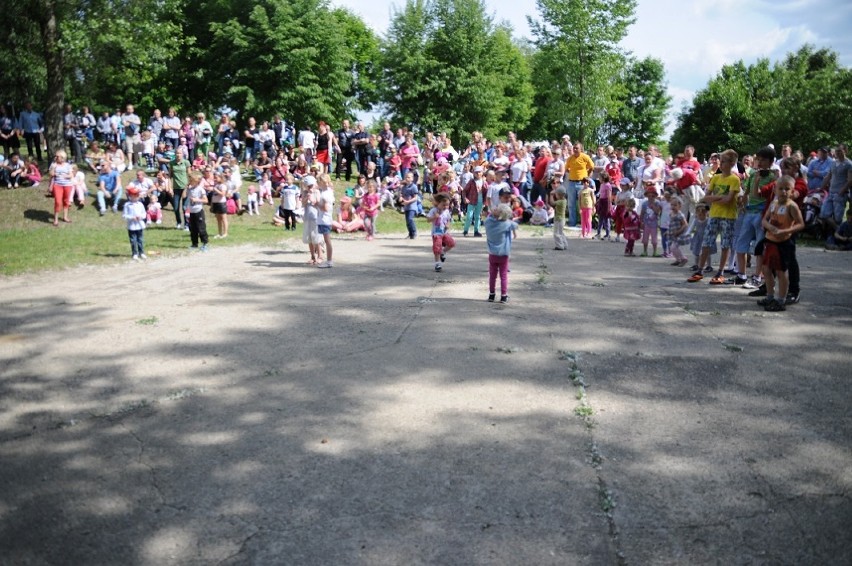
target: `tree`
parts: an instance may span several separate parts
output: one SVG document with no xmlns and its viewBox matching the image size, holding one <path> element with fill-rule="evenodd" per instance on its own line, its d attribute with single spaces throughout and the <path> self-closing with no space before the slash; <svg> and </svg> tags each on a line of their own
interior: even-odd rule
<svg viewBox="0 0 852 566">
<path fill-rule="evenodd" d="M 406 124 L 415 131 L 436 130 L 446 131 L 457 139 L 475 130 L 482 130 L 488 136 L 503 135 L 507 129 L 519 129 L 525 126 L 531 113 L 532 89 L 525 57 L 513 40 L 508 29 L 494 24 L 481 0 L 408 0 L 405 6 L 393 16 L 387 38 L 382 47 L 384 75 L 383 97 L 392 120 Z"/>
<path fill-rule="evenodd" d="M 779 144 L 788 143 L 805 152 L 826 144 L 843 140 L 852 129 L 852 71 L 839 65 L 836 53 L 826 49 L 816 50 L 806 44 L 795 53 L 788 54 L 784 61 L 771 66 L 766 58 L 747 66 L 741 61 L 724 67 L 695 97 L 692 104 L 681 112 L 671 143 L 676 149 L 688 144 L 694 145 L 699 155 L 730 147 L 741 153 L 750 153 L 769 143 Z"/>
<path fill-rule="evenodd" d="M 661 142 L 665 127 L 665 118 L 671 99 L 666 90 L 664 65 L 660 60 L 650 57 L 640 60 L 631 58 L 621 75 L 614 91 L 614 99 L 617 109 L 614 114 L 608 116 L 604 126 L 607 141 L 621 146 L 634 145 L 643 147 Z"/>
<path fill-rule="evenodd" d="M 617 46 L 634 20 L 635 0 L 536 0 L 540 20 L 527 17 L 539 52 L 535 55 L 533 78 L 536 90 L 534 129 L 554 138 L 568 130 L 580 140 L 597 141 L 606 116 L 615 110 L 612 80 L 624 63 L 624 55 Z"/>
</svg>

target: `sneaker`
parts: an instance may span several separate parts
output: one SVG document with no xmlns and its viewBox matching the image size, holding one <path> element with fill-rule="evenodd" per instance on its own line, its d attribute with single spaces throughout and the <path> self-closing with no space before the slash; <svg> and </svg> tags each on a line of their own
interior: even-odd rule
<svg viewBox="0 0 852 566">
<path fill-rule="evenodd" d="M 733 283 L 733 284 L 738 285 L 742 285 L 746 284 L 749 280 L 748 278 L 742 275 L 737 274 L 733 279 L 732 277 Z"/>
<path fill-rule="evenodd" d="M 489 293 L 488 298 L 488 302 L 495 302 L 495 293 Z"/>
<path fill-rule="evenodd" d="M 440 259 L 442 263 L 446 261 L 446 254 L 441 252 Z"/>
<path fill-rule="evenodd" d="M 500 299 L 500 303 L 505 304 L 507 304 L 509 301 L 509 296 L 507 295 L 502 295 Z"/>
<path fill-rule="evenodd" d="M 765 297 L 767 294 L 767 289 L 765 285 L 761 285 L 760 287 L 748 293 L 748 296 L 753 297 Z"/>
<path fill-rule="evenodd" d="M 318 264 L 317 267 L 322 269 L 331 268 L 333 267 L 333 263 L 329 261 L 325 261 L 323 262 Z"/>
<path fill-rule="evenodd" d="M 202 252 L 207 252 L 208 250 L 209 249 L 207 244 L 203 244 L 200 249 L 201 249 Z"/>
<path fill-rule="evenodd" d="M 737 270 L 730 268 L 722 270 L 724 271 L 722 272 L 727 275 L 735 275 Z"/>
<path fill-rule="evenodd" d="M 774 302 L 774 298 L 770 298 L 766 297 L 762 299 L 757 301 L 757 305 L 761 307 L 767 307 L 770 303 Z"/>
<path fill-rule="evenodd" d="M 743 284 L 743 288 L 748 289 L 758 289 L 763 284 L 762 279 L 752 276 Z"/>
<path fill-rule="evenodd" d="M 687 279 L 687 282 L 697 282 L 703 279 L 703 275 L 700 271 L 696 271 L 692 276 Z"/>
<path fill-rule="evenodd" d="M 474 235 L 474 237 L 483 237 L 482 233 L 478 232 L 475 232 Z"/>
<path fill-rule="evenodd" d="M 672 266 L 678 266 L 680 265 L 680 261 L 675 261 L 670 264 Z"/>
<path fill-rule="evenodd" d="M 104 216 L 106 213 L 106 211 L 102 209 L 102 210 L 99 211 L 99 214 L 100 216 Z"/>
<path fill-rule="evenodd" d="M 441 272 L 442 270 L 442 264 L 440 263 L 436 263 L 434 268 L 436 272 Z"/>
<path fill-rule="evenodd" d="M 150 219 L 149 218 L 146 222 L 146 226 L 150 226 L 152 224 Z"/>
<path fill-rule="evenodd" d="M 162 220 L 157 220 L 156 223 L 157 225 L 161 225 L 162 224 Z"/>
<path fill-rule="evenodd" d="M 800 299 L 799 294 L 788 293 L 786 296 L 785 300 L 785 304 L 789 305 L 796 304 L 798 303 Z"/>
<path fill-rule="evenodd" d="M 640 255 L 640 257 L 648 257 L 648 256 L 647 252 L 642 252 Z"/>
<path fill-rule="evenodd" d="M 697 264 L 694 264 L 694 265 L 690 267 L 690 270 L 694 272 L 700 271 L 700 269 Z"/>
<path fill-rule="evenodd" d="M 139 256 L 135 254 L 132 256 L 132 260 L 137 261 L 139 260 Z"/>
<path fill-rule="evenodd" d="M 190 230 L 188 226 L 184 226 L 183 229 L 185 231 L 189 232 Z"/>
<path fill-rule="evenodd" d="M 714 270 L 712 266 L 708 266 L 704 268 L 703 272 L 706 273 L 710 273 Z"/>
<path fill-rule="evenodd" d="M 682 267 L 686 265 L 688 262 L 689 261 L 685 258 L 678 262 L 678 267 Z"/>
<path fill-rule="evenodd" d="M 467 237 L 468 236 L 468 232 L 466 231 L 463 232 L 463 237 Z"/>
<path fill-rule="evenodd" d="M 175 229 L 177 230 L 181 230 L 183 228 L 181 224 L 176 224 Z"/>
<path fill-rule="evenodd" d="M 367 241 L 371 241 L 373 240 L 373 236 L 372 235 L 368 235 L 366 238 Z"/>
<path fill-rule="evenodd" d="M 776 312 L 785 311 L 786 307 L 783 301 L 777 299 L 770 302 L 772 303 L 766 305 L 765 310 L 771 312 Z"/>
</svg>

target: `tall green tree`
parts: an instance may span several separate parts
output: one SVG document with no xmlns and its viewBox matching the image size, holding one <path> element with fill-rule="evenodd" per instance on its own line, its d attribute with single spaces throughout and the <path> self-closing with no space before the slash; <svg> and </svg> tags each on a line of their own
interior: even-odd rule
<svg viewBox="0 0 852 566">
<path fill-rule="evenodd" d="M 615 110 L 613 79 L 624 65 L 624 55 L 618 45 L 635 19 L 636 0 L 536 0 L 540 18 L 527 17 L 538 52 L 534 59 L 533 79 L 536 89 L 536 115 L 534 119 L 534 129 L 552 138 L 567 131 L 580 140 L 591 142 L 599 140 L 606 116 Z"/>
<path fill-rule="evenodd" d="M 651 144 L 659 144 L 662 140 L 666 124 L 665 119 L 671 100 L 667 92 L 663 62 L 650 56 L 640 60 L 629 58 L 614 91 L 615 112 L 606 119 L 603 129 L 609 142 L 620 146 L 635 145 L 639 147 L 646 147 Z"/>
<path fill-rule="evenodd" d="M 495 25 L 482 0 L 408 0 L 405 6 L 394 14 L 386 39 L 382 47 L 384 76 L 383 98 L 393 121 L 405 124 L 417 131 L 430 130 L 448 131 L 454 138 L 466 137 L 472 130 L 482 130 L 487 136 L 503 135 L 507 129 L 519 129 L 525 126 L 531 114 L 532 91 L 526 59 L 507 28 Z"/>
</svg>

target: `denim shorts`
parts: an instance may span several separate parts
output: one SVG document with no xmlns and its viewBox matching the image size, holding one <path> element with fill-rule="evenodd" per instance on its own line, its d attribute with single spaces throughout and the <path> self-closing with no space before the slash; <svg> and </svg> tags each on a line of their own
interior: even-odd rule
<svg viewBox="0 0 852 566">
<path fill-rule="evenodd" d="M 333 228 L 329 225 L 325 225 L 319 224 L 317 226 L 317 230 L 318 234 L 323 235 L 328 234 L 331 232 L 331 228 Z"/>
</svg>

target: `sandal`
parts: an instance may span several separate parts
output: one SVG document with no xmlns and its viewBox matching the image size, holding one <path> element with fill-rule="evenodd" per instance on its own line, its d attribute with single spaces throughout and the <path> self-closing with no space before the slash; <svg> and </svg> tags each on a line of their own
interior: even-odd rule
<svg viewBox="0 0 852 566">
<path fill-rule="evenodd" d="M 699 272 L 695 272 L 691 277 L 687 279 L 687 282 L 697 282 L 703 279 L 703 275 Z"/>
<path fill-rule="evenodd" d="M 711 285 L 722 285 L 726 284 L 727 280 L 724 276 L 720 275 L 716 275 L 718 276 L 713 277 L 709 283 Z"/>
</svg>

